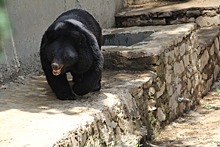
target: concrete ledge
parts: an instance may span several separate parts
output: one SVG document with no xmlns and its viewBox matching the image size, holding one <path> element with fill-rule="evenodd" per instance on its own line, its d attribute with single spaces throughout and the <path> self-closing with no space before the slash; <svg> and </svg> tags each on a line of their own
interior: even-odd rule
<svg viewBox="0 0 220 147">
<path fill-rule="evenodd" d="M 110 69 L 142 70 L 156 70 L 159 65 L 163 64 L 163 53 L 169 51 L 170 47 L 174 46 L 178 46 L 178 44 L 182 42 L 185 38 L 189 37 L 192 32 L 196 29 L 196 24 L 192 23 L 188 24 L 184 24 L 163 26 L 151 26 L 139 27 L 117 28 L 104 30 L 104 35 L 105 43 L 102 48 L 105 60 L 105 68 Z M 133 40 L 138 40 L 137 42 L 127 46 L 124 45 L 124 41 L 125 43 L 130 44 L 129 42 L 136 42 Z M 120 34 L 122 37 L 123 33 L 125 36 L 124 38 L 119 36 Z M 148 34 L 143 37 L 142 33 Z M 140 39 L 137 38 L 140 37 Z"/>
<path fill-rule="evenodd" d="M 0 146 L 73 146 L 102 146 L 135 146 L 146 131 L 140 119 L 145 110 L 143 108 L 140 113 L 136 103 L 144 102 L 142 107 L 147 107 L 147 99 L 140 98 L 143 94 L 143 89 L 147 87 L 152 81 L 155 74 L 153 73 L 129 72 L 121 71 L 119 72 L 104 72 L 104 76 L 102 84 L 103 88 L 100 92 L 94 93 L 81 97 L 75 101 L 62 101 L 55 99 L 55 97 L 48 86 L 43 76 L 33 76 L 25 78 L 21 77 L 14 83 L 10 83 L 4 87 L 7 89 L 1 90 L 0 95 L 1 102 L 0 103 L 0 133 L 5 135 L 0 136 Z"/>
<path fill-rule="evenodd" d="M 219 10 L 220 6 L 220 2 L 217 0 L 207 0 L 203 1 L 191 0 L 192 1 L 175 2 L 171 2 L 163 4 L 164 3 L 159 1 L 157 5 L 153 3 L 149 3 L 146 5 L 141 6 L 143 7 L 133 7 L 127 8 L 116 14 L 115 18 L 116 20 L 116 26 L 119 27 L 143 26 L 154 25 L 167 25 L 171 24 L 192 23 L 197 23 L 200 27 L 218 25 L 220 24 L 220 12 Z"/>
</svg>

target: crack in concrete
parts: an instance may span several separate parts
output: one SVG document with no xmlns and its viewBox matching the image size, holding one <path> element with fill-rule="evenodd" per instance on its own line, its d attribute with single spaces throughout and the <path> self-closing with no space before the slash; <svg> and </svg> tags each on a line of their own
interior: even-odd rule
<svg viewBox="0 0 220 147">
<path fill-rule="evenodd" d="M 67 4 L 66 0 L 64 0 L 64 9 L 67 10 Z"/>
<path fill-rule="evenodd" d="M 13 35 L 12 30 L 9 30 L 9 34 L 13 49 L 14 58 L 16 65 L 15 63 L 16 72 L 18 72 L 20 68 L 21 64 L 20 66 L 19 58 L 17 53 L 17 49 L 15 43 Z M 8 10 L 6 6 L 5 10 L 6 14 L 8 14 Z"/>
</svg>

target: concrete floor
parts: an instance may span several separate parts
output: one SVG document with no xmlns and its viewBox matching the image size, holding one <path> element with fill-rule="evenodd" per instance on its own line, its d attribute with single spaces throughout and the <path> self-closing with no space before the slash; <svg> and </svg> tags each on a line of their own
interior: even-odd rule
<svg viewBox="0 0 220 147">
<path fill-rule="evenodd" d="M 146 73 L 129 73 L 121 71 L 122 72 L 104 72 L 104 77 L 102 83 L 103 89 L 99 92 L 91 93 L 82 97 L 78 97 L 78 99 L 74 101 L 62 101 L 57 99 L 48 85 L 44 76 L 32 76 L 20 77 L 14 82 L 1 86 L 0 95 L 0 147 L 20 147 L 24 146 L 39 147 L 51 146 L 70 132 L 75 130 L 86 124 L 94 121 L 94 116 L 107 108 L 115 107 L 113 106 L 120 101 L 118 99 L 127 98 L 122 95 L 126 95 L 126 91 L 133 85 L 138 85 L 149 78 Z"/>
</svg>

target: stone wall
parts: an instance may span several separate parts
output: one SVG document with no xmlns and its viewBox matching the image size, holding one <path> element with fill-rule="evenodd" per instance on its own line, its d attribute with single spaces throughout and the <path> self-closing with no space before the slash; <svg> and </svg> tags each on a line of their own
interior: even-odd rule
<svg viewBox="0 0 220 147">
<path fill-rule="evenodd" d="M 195 23 L 196 27 L 192 29 L 188 34 L 183 37 L 179 36 L 167 28 L 168 32 L 158 33 L 156 28 L 150 27 L 148 31 L 155 31 L 151 37 L 147 38 L 144 47 L 146 52 L 141 52 L 142 57 L 138 58 L 134 54 L 129 56 L 129 51 L 125 47 L 121 47 L 119 52 L 116 54 L 106 52 L 106 59 L 113 63 L 115 69 L 147 70 L 153 71 L 158 75 L 153 80 L 152 85 L 147 89 L 145 89 L 145 96 L 148 100 L 148 110 L 149 114 L 142 115 L 142 118 L 148 127 L 148 138 L 152 138 L 161 128 L 175 119 L 179 116 L 192 109 L 198 104 L 200 99 L 209 91 L 212 84 L 218 75 L 220 70 L 219 57 L 220 15 L 220 9 L 219 2 L 215 1 L 211 1 L 194 7 L 193 3 L 183 3 L 160 5 L 154 7 L 148 6 L 126 8 L 116 15 L 116 27 L 127 27 L 136 28 L 133 26 L 143 26 L 141 30 L 144 30 L 145 26 L 152 26 L 161 25 L 165 27 L 170 24 L 174 28 L 176 24 Z M 171 43 L 165 43 L 163 36 L 167 36 L 168 40 L 175 40 Z M 151 45 L 153 39 L 157 40 L 157 45 Z M 131 50 L 136 48 L 134 46 L 128 49 Z M 135 5 L 135 0 L 131 2 Z M 138 105 L 142 109 L 142 104 Z M 147 57 L 143 56 L 148 53 Z M 159 52 L 156 48 L 160 48 Z M 113 60 L 109 58 L 113 56 Z M 118 62 L 121 66 L 117 66 Z M 127 52 L 123 53 L 125 49 Z"/>
<path fill-rule="evenodd" d="M 140 27 L 122 28 L 109 31 L 105 31 L 108 35 L 115 32 L 121 33 L 134 32 L 142 32 L 151 31 L 155 32 L 141 42 L 130 46 L 120 46 L 116 48 L 113 46 L 105 46 L 103 47 L 105 58 L 105 67 L 108 68 L 118 70 L 127 70 L 144 71 L 149 70 L 155 73 L 151 80 L 142 88 L 138 89 L 133 97 L 136 99 L 136 103 L 143 125 L 148 127 L 148 138 L 153 138 L 162 127 L 176 119 L 179 116 L 192 109 L 198 104 L 200 99 L 209 91 L 212 84 L 219 73 L 220 69 L 219 39 L 220 35 L 219 26 L 212 27 L 200 28 L 195 24 L 188 24 L 184 25 L 178 25 L 151 27 Z"/>
<path fill-rule="evenodd" d="M 165 74 L 158 77 L 155 83 L 156 87 L 153 86 L 149 88 L 149 101 L 151 105 L 149 105 L 152 109 L 150 116 L 152 127 L 152 129 L 157 130 L 159 126 L 170 122 L 177 118 L 177 117 L 194 108 L 195 105 L 199 104 L 199 100 L 209 91 L 218 74 L 220 70 L 219 65 L 220 67 L 219 58 L 220 60 L 219 51 L 219 35 L 220 37 L 219 27 L 212 28 L 207 28 L 199 30 L 191 34 L 188 39 L 185 39 L 180 43 L 172 47 L 165 51 L 164 58 L 164 69 L 161 70 Z M 159 94 L 155 92 L 159 90 Z"/>
<path fill-rule="evenodd" d="M 144 4 L 148 2 L 157 1 L 155 0 L 125 0 L 128 5 L 137 5 Z"/>
<path fill-rule="evenodd" d="M 161 10 L 160 8 L 149 9 L 145 8 L 138 8 L 131 11 L 133 12 L 126 11 L 126 10 L 121 12 L 116 15 L 116 26 L 119 27 L 142 26 L 159 25 L 165 25 L 187 23 L 197 23 L 200 27 L 217 25 L 220 24 L 220 9 L 219 5 L 218 5 L 214 7 L 192 7 L 179 9 L 179 7 L 175 8 L 175 4 L 174 7 L 165 7 L 165 8 Z"/>
</svg>

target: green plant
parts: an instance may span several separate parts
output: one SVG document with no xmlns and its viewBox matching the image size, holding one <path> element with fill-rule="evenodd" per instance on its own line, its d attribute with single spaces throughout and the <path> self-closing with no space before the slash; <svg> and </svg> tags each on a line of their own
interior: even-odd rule
<svg viewBox="0 0 220 147">
<path fill-rule="evenodd" d="M 7 12 L 5 8 L 5 1 L 7 0 L 0 0 L 0 65 L 4 60 L 4 56 L 2 48 L 2 43 L 4 40 L 4 39 L 8 38 L 11 30 L 10 29 L 9 18 L 8 20 Z"/>
<path fill-rule="evenodd" d="M 219 85 L 216 89 L 216 91 L 219 95 L 220 93 L 220 87 Z"/>
<path fill-rule="evenodd" d="M 1 40 L 7 37 L 8 37 L 10 30 L 10 26 L 8 18 L 6 9 L 5 8 L 5 0 L 0 0 L 0 36 Z"/>
<path fill-rule="evenodd" d="M 143 145 L 139 143 L 134 147 L 142 147 Z"/>
<path fill-rule="evenodd" d="M 219 110 L 220 108 L 220 107 L 212 105 L 206 105 L 202 107 L 208 110 Z"/>
</svg>

